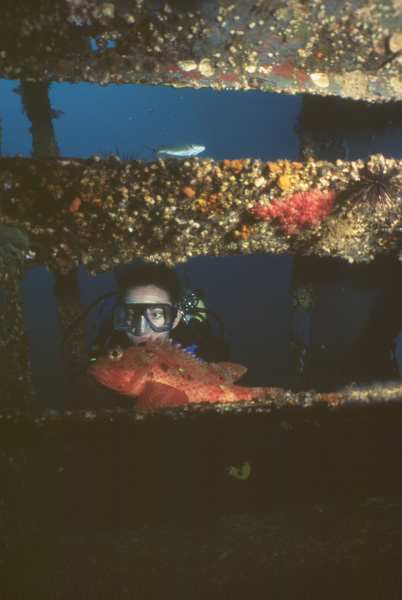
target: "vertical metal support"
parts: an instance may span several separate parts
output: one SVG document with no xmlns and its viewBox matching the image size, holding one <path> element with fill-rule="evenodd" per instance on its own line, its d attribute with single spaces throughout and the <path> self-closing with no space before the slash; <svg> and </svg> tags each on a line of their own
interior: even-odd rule
<svg viewBox="0 0 402 600">
<path fill-rule="evenodd" d="M 313 306 L 316 293 L 316 287 L 314 283 L 314 278 L 310 276 L 312 268 L 316 262 L 315 257 L 295 257 L 292 269 L 290 288 L 293 314 L 292 319 L 292 331 L 290 347 L 293 356 L 292 363 L 292 369 L 291 384 L 292 390 L 296 392 L 308 389 L 310 385 L 307 372 L 310 355 L 310 337 L 311 311 Z"/>
<path fill-rule="evenodd" d="M 33 149 L 33 155 L 36 157 L 59 157 L 59 151 L 54 131 L 52 120 L 56 113 L 52 112 L 48 95 L 49 82 L 32 82 L 22 81 L 20 86 L 22 102 L 31 125 L 30 131 L 32 135 Z"/>
<path fill-rule="evenodd" d="M 0 256 L 0 387 L 0 410 L 7 410 L 28 411 L 33 409 L 35 398 L 32 380 L 32 373 L 29 355 L 28 338 L 19 287 L 19 281 L 23 276 L 24 267 L 18 267 L 15 263 Z"/>
<path fill-rule="evenodd" d="M 84 366 L 81 368 L 68 367 L 68 374 L 74 384 L 76 391 L 75 397 L 72 400 L 72 408 L 77 408 L 82 407 L 89 408 L 91 404 L 87 401 L 93 396 L 94 392 L 95 382 L 89 378 L 86 372 L 85 365 L 88 357 L 85 339 L 84 324 L 82 321 L 71 333 L 68 338 L 67 347 L 68 357 L 72 363 Z M 80 293 L 76 269 L 72 269 L 64 274 L 57 272 L 54 273 L 56 279 L 54 290 L 58 305 L 60 323 L 63 335 L 71 324 L 75 320 L 82 314 L 83 310 L 80 299 Z"/>
</svg>

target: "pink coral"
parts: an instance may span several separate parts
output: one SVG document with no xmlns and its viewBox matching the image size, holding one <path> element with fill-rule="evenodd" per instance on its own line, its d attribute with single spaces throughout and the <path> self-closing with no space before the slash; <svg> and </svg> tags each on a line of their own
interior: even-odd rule
<svg viewBox="0 0 402 600">
<path fill-rule="evenodd" d="M 256 219 L 269 220 L 274 218 L 278 219 L 280 228 L 287 234 L 291 234 L 298 233 L 303 227 L 317 225 L 322 218 L 333 211 L 335 199 L 335 192 L 331 190 L 327 191 L 323 191 L 312 189 L 303 192 L 298 192 L 291 196 L 282 199 L 274 198 L 269 205 L 264 205 L 256 204 L 249 211 Z"/>
</svg>

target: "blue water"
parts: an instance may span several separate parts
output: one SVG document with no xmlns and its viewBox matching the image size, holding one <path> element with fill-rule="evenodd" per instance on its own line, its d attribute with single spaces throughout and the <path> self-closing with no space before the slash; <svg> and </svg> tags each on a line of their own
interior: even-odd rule
<svg viewBox="0 0 402 600">
<path fill-rule="evenodd" d="M 301 104 L 301 97 L 268 94 L 252 91 L 242 92 L 183 89 L 176 89 L 164 86 L 125 85 L 117 86 L 113 84 L 103 87 L 97 84 L 82 83 L 73 85 L 65 83 L 53 83 L 49 89 L 49 97 L 53 109 L 65 113 L 53 122 L 61 156 L 87 157 L 106 151 L 115 151 L 117 145 L 121 153 L 136 151 L 142 159 L 151 159 L 152 153 L 144 145 L 154 148 L 175 143 L 198 143 L 207 147 L 201 157 L 208 156 L 217 160 L 247 157 L 271 160 L 282 158 L 296 159 L 298 152 L 298 139 L 293 129 Z M 31 151 L 30 124 L 26 116 L 22 114 L 20 97 L 12 91 L 19 83 L 2 80 L 0 84 L 1 95 L 0 114 L 3 120 L 3 155 L 20 153 L 28 157 Z"/>
<path fill-rule="evenodd" d="M 61 156 L 86 157 L 107 152 L 134 153 L 148 161 L 153 157 L 150 148 L 177 143 L 196 143 L 205 145 L 207 150 L 199 156 L 217 159 L 249 158 L 274 161 L 281 158 L 298 160 L 300 141 L 294 130 L 302 104 L 302 95 L 289 96 L 251 91 L 226 91 L 179 89 L 161 86 L 78 84 L 52 83 L 48 91 L 52 108 L 63 113 L 52 122 Z M 254 255 L 225 258 L 199 257 L 176 267 L 183 283 L 186 275 L 192 288 L 202 287 L 207 306 L 221 315 L 225 324 L 225 340 L 231 348 L 231 360 L 246 365 L 249 371 L 244 380 L 245 384 L 289 387 L 291 372 L 289 341 L 291 326 L 291 301 L 288 291 L 293 256 Z M 41 267 L 33 267 L 20 285 L 29 335 L 35 384 L 42 407 L 62 408 L 71 406 L 73 388 L 58 354 L 61 337 L 56 301 L 53 294 L 54 276 Z M 22 109 L 20 96 L 13 92 L 19 82 L 1 80 L 0 85 L 0 111 L 2 131 L 2 156 L 31 155 L 32 142 L 29 130 L 30 124 Z M 378 152 L 397 157 L 402 155 L 402 128 L 391 124 L 384 131 L 373 134 L 345 132 L 338 143 L 349 160 Z M 82 305 L 86 306 L 100 295 L 115 288 L 114 278 L 111 272 L 91 278 L 81 266 L 78 273 Z M 93 314 L 86 323 L 88 346 L 92 335 L 94 319 Z"/>
</svg>

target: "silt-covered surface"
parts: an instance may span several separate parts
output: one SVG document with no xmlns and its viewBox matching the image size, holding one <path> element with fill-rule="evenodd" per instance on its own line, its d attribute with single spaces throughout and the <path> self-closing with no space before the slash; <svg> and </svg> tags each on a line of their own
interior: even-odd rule
<svg viewBox="0 0 402 600">
<path fill-rule="evenodd" d="M 49 412 L 41 416 L 3 413 L 1 420 L 0 470 L 3 483 L 1 534 L 3 553 L 0 584 L 4 597 L 35 600 L 41 598 L 184 598 L 260 598 L 265 594 L 272 598 L 398 598 L 401 591 L 402 528 L 401 513 L 401 403 L 392 397 L 386 402 L 377 395 L 361 403 L 350 400 L 336 407 L 321 403 L 236 410 L 179 411 L 175 417 L 161 411 L 139 421 L 131 410 L 64 413 Z M 241 467 L 245 460 L 250 464 L 250 475 L 242 481 L 230 475 L 227 466 Z"/>
</svg>

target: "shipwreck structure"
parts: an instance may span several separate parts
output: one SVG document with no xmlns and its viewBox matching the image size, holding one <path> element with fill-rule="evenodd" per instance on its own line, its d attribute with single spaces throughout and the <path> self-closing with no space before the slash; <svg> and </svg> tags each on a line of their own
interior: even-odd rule
<svg viewBox="0 0 402 600">
<path fill-rule="evenodd" d="M 0 237 L 3 302 L 3 407 L 34 405 L 25 329 L 17 282 L 32 265 L 44 265 L 61 280 L 73 269 L 82 264 L 93 275 L 138 256 L 174 264 L 198 255 L 222 256 L 257 253 L 289 253 L 307 257 L 337 257 L 351 263 L 370 262 L 375 256 L 392 255 L 401 258 L 402 159 L 374 155 L 363 161 L 325 160 L 311 115 L 317 114 L 317 103 L 304 103 L 298 129 L 302 144 L 300 162 L 284 160 L 265 163 L 243 157 L 217 162 L 210 159 L 162 160 L 152 162 L 95 156 L 88 159 L 60 158 L 52 124 L 54 116 L 46 95 L 51 81 L 158 84 L 226 89 L 246 89 L 336 96 L 375 103 L 401 99 L 401 5 L 395 0 L 378 5 L 372 2 L 336 3 L 330 8 L 315 2 L 306 4 L 257 1 L 236 3 L 196 1 L 185 7 L 181 3 L 107 2 L 56 0 L 35 6 L 23 1 L 4 3 L 0 40 L 0 76 L 21 79 L 19 92 L 32 127 L 34 158 L 0 158 Z M 305 282 L 293 288 L 294 310 L 310 311 L 314 293 Z M 80 307 L 77 293 L 71 313 L 71 295 L 63 296 L 63 285 L 57 296 L 64 328 Z M 296 358 L 297 369 L 295 391 L 302 388 L 304 359 Z M 84 359 L 86 350 L 78 334 L 75 352 Z M 366 121 L 379 115 L 367 112 Z"/>
<path fill-rule="evenodd" d="M 105 159 L 95 156 L 87 160 L 68 159 L 4 158 L 0 160 L 1 225 L 0 236 L 5 284 L 13 272 L 20 272 L 36 264 L 45 266 L 53 272 L 61 274 L 82 264 L 94 275 L 139 256 L 172 264 L 200 255 L 222 256 L 260 252 L 339 257 L 351 263 L 368 262 L 378 255 L 389 254 L 401 256 L 401 179 L 402 161 L 377 155 L 366 161 L 347 162 L 339 160 L 335 163 L 310 159 L 305 162 L 280 161 L 271 163 L 241 159 L 216 163 L 210 159 L 160 160 L 149 163 L 135 160 L 123 162 L 116 156 Z M 9 357 L 15 356 L 9 342 L 13 338 L 17 353 L 21 353 L 21 337 L 17 336 L 8 340 Z M 20 312 L 18 298 L 7 302 L 8 310 Z M 9 323 L 11 315 L 4 313 L 2 318 Z M 11 320 L 21 322 L 20 315 Z"/>
<path fill-rule="evenodd" d="M 0 30 L 0 71 L 2 77 L 34 81 L 54 81 L 114 83 L 138 83 L 245 90 L 249 89 L 291 93 L 304 92 L 323 95 L 335 95 L 374 102 L 402 100 L 401 74 L 402 70 L 401 4 L 399 0 L 389 0 L 379 3 L 368 0 L 358 0 L 347 3 L 337 0 L 329 4 L 316 1 L 311 2 L 258 0 L 212 2 L 201 0 L 161 2 L 156 0 L 129 2 L 125 0 L 106 2 L 91 0 L 41 0 L 34 5 L 28 0 L 7 0 L 3 3 Z"/>
<path fill-rule="evenodd" d="M 3 302 L 3 406 L 27 406 L 33 399 L 25 330 L 17 282 L 32 265 L 44 265 L 60 279 L 82 263 L 92 275 L 138 256 L 174 264 L 197 255 L 221 256 L 256 253 L 292 253 L 300 256 L 337 257 L 352 263 L 368 262 L 378 255 L 401 256 L 402 214 L 402 159 L 374 155 L 363 161 L 323 160 L 319 137 L 308 125 L 316 107 L 305 102 L 298 129 L 302 141 L 301 162 L 283 160 L 265 163 L 244 157 L 216 162 L 210 159 L 162 160 L 152 162 L 95 156 L 88 159 L 60 158 L 52 124 L 53 114 L 46 93 L 51 81 L 158 84 L 225 89 L 244 89 L 336 96 L 375 103 L 401 100 L 402 41 L 400 3 L 395 0 L 379 4 L 367 0 L 351 3 L 335 2 L 331 7 L 315 2 L 305 4 L 258 1 L 232 3 L 195 1 L 185 7 L 181 2 L 96 2 L 92 0 L 59 0 L 34 6 L 25 0 L 4 3 L 0 41 L 0 76 L 21 79 L 19 92 L 32 127 L 34 158 L 0 158 L 0 237 Z M 306 283 L 293 289 L 295 310 L 309 310 L 314 294 Z M 66 299 L 62 291 L 57 295 L 63 324 L 72 315 L 70 297 Z M 83 359 L 84 347 L 81 338 L 74 349 Z M 305 361 L 295 360 L 302 372 Z M 79 311 L 78 295 L 73 303 Z"/>
<path fill-rule="evenodd" d="M 0 469 L 4 482 L 0 506 L 5 515 L 0 533 L 7 552 L 1 568 L 3 595 L 8 598 L 79 597 L 197 598 L 246 597 L 298 597 L 398 598 L 402 588 L 400 564 L 401 433 L 402 389 L 400 379 L 365 389 L 351 384 L 342 391 L 321 394 L 304 388 L 308 347 L 294 338 L 294 388 L 251 403 L 212 406 L 204 404 L 140 413 L 132 407 L 96 408 L 100 390 L 81 373 L 74 379 L 80 392 L 79 410 L 38 412 L 33 385 L 19 283 L 32 265 L 44 266 L 56 275 L 56 293 L 63 330 L 82 310 L 73 272 L 79 264 L 95 275 L 138 256 L 174 264 L 198 255 L 224 256 L 257 253 L 291 253 L 304 260 L 334 257 L 351 264 L 368 263 L 380 255 L 402 260 L 402 160 L 377 154 L 364 160 L 324 159 L 315 136 L 301 120 L 299 130 L 303 145 L 299 161 L 264 162 L 240 156 L 234 160 L 122 160 L 115 156 L 81 159 L 60 157 L 46 91 L 50 82 L 138 83 L 336 96 L 372 104 L 402 101 L 402 6 L 400 0 L 339 2 L 173 0 L 169 1 L 3 0 L 0 23 L 0 78 L 21 80 L 20 92 L 33 129 L 34 157 L 0 157 L 0 430 L 1 434 Z M 292 279 L 293 312 L 306 322 L 315 298 L 314 278 L 297 272 Z M 190 522 L 209 519 L 209 526 L 183 539 L 167 524 L 184 516 Z M 86 361 L 82 330 L 71 339 L 73 357 Z M 246 482 L 228 476 L 247 463 L 252 471 Z M 214 551 L 206 553 L 205 530 L 211 535 Z M 145 577 L 156 570 L 162 575 L 151 583 Z M 127 528 L 139 528 L 134 537 Z"/>
</svg>

